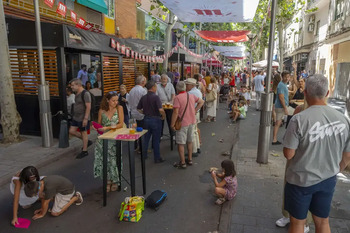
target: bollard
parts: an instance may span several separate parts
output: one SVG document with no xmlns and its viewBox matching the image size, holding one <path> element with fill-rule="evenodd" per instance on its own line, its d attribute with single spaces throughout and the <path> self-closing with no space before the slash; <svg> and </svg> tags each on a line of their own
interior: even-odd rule
<svg viewBox="0 0 350 233">
<path fill-rule="evenodd" d="M 59 142 L 59 148 L 65 148 L 69 147 L 69 139 L 68 128 L 68 124 L 66 120 L 61 120 L 60 125 Z"/>
</svg>

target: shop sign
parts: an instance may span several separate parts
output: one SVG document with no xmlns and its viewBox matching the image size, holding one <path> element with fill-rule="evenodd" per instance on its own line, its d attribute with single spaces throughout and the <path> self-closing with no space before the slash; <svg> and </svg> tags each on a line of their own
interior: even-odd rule
<svg viewBox="0 0 350 233">
<path fill-rule="evenodd" d="M 62 2 L 59 2 L 58 5 L 56 12 L 64 17 L 66 16 L 66 12 L 67 8 Z"/>
<path fill-rule="evenodd" d="M 50 7 L 51 8 L 52 8 L 54 4 L 54 0 L 44 0 L 44 3 Z"/>
</svg>

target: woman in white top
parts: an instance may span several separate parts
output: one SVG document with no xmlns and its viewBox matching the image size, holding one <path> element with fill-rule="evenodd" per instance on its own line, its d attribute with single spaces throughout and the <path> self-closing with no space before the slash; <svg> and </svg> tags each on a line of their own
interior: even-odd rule
<svg viewBox="0 0 350 233">
<path fill-rule="evenodd" d="M 207 106 L 207 117 L 206 122 L 215 121 L 216 121 L 216 110 L 217 102 L 215 99 L 214 101 L 208 102 L 206 102 Z M 217 96 L 218 88 L 218 87 L 217 83 L 216 78 L 212 77 L 210 80 L 210 84 L 209 84 L 207 89 L 208 93 L 212 91 L 213 93 L 214 91 L 215 96 Z"/>
<path fill-rule="evenodd" d="M 14 196 L 13 207 L 13 218 L 11 224 L 15 226 L 18 222 L 18 215 L 17 217 L 18 209 L 18 205 L 23 206 L 21 207 L 25 209 L 30 207 L 34 203 L 38 200 L 38 196 L 31 197 L 27 197 L 24 192 L 24 185 L 29 182 L 32 181 L 40 181 L 41 177 L 39 175 L 38 171 L 35 167 L 31 166 L 29 166 L 24 168 L 21 172 L 19 172 L 14 176 L 13 176 L 10 184 L 10 188 L 11 192 Z"/>
</svg>

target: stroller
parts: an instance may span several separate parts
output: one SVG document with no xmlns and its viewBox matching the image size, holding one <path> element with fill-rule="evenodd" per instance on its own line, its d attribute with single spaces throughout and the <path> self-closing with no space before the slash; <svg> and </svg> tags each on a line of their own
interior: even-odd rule
<svg viewBox="0 0 350 233">
<path fill-rule="evenodd" d="M 220 93 L 219 102 L 221 103 L 225 100 L 227 100 L 228 94 L 229 96 L 230 88 L 229 84 L 223 84 L 225 85 L 220 88 L 220 92 L 219 95 Z"/>
</svg>

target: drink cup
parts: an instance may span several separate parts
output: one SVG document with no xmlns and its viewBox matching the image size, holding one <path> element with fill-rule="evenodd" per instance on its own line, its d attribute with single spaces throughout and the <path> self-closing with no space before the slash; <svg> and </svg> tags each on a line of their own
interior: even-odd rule
<svg viewBox="0 0 350 233">
<path fill-rule="evenodd" d="M 129 131 L 129 134 L 135 134 L 135 128 L 131 128 Z"/>
</svg>

